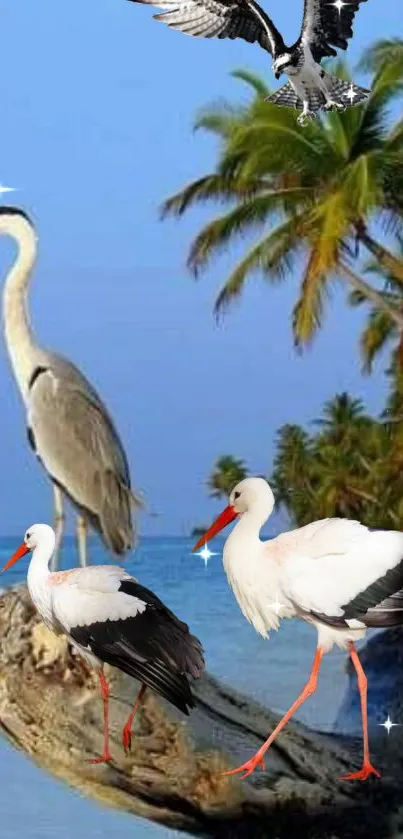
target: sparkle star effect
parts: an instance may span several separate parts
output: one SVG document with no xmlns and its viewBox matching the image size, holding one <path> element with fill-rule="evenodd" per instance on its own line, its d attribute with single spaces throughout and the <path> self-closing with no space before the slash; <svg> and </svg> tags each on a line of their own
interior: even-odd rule
<svg viewBox="0 0 403 839">
<path fill-rule="evenodd" d="M 211 557 L 218 554 L 215 552 L 211 552 L 208 547 L 208 546 L 207 542 L 205 544 L 201 550 L 197 552 L 196 556 L 197 555 L 201 557 L 204 561 L 206 569 L 207 568 L 208 562 Z"/>
<path fill-rule="evenodd" d="M 353 85 L 351 84 L 349 89 L 346 93 L 342 94 L 347 98 L 351 100 L 349 101 L 352 103 L 357 95 L 355 91 L 354 90 Z"/>
<path fill-rule="evenodd" d="M 16 188 L 11 187 L 7 187 L 3 185 L 0 182 L 0 194 L 7 193 L 14 191 L 16 191 Z"/>
<path fill-rule="evenodd" d="M 344 0 L 335 0 L 335 2 L 329 4 L 335 7 L 339 13 L 339 17 L 341 14 L 341 12 L 344 7 L 350 4 L 342 1 Z"/>
<path fill-rule="evenodd" d="M 396 726 L 399 726 L 399 724 L 393 723 L 388 714 L 388 716 L 385 722 L 380 724 L 379 725 L 385 728 L 388 734 L 389 735 L 392 728 Z"/>
<path fill-rule="evenodd" d="M 276 592 L 276 597 L 274 602 L 268 605 L 271 609 L 272 607 L 276 614 L 278 616 L 282 608 L 284 608 L 284 604 L 281 603 L 278 599 L 278 595 Z"/>
</svg>

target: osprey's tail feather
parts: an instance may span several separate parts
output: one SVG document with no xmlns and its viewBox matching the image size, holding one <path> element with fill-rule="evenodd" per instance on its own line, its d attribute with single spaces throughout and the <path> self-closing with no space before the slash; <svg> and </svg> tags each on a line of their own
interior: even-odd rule
<svg viewBox="0 0 403 839">
<path fill-rule="evenodd" d="M 369 97 L 370 93 L 369 90 L 341 79 L 335 76 L 325 73 L 322 80 L 326 85 L 329 97 L 336 103 L 344 108 L 359 104 Z M 269 95 L 265 100 L 274 104 L 291 108 L 302 109 L 304 103 L 294 90 L 290 82 L 288 82 L 274 93 Z M 326 102 L 326 98 L 320 89 L 316 88 L 306 88 L 306 96 L 309 111 L 316 112 L 325 106 Z"/>
<path fill-rule="evenodd" d="M 347 107 L 359 104 L 366 100 L 369 96 L 371 91 L 370 90 L 341 79 L 336 76 L 326 73 L 325 72 L 323 79 L 331 97 L 334 101 Z"/>
<path fill-rule="evenodd" d="M 265 101 L 278 105 L 287 107 L 300 109 L 303 107 L 303 103 L 294 90 L 290 82 L 288 82 L 274 93 L 265 98 Z"/>
</svg>

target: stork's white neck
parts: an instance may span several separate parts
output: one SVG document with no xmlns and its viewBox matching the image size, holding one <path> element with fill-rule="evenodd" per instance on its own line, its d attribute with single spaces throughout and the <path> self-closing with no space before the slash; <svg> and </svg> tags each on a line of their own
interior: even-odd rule
<svg viewBox="0 0 403 839">
<path fill-rule="evenodd" d="M 31 272 L 35 262 L 37 249 L 35 233 L 29 221 L 17 215 L 7 218 L 7 226 L 2 227 L 0 231 L 8 234 L 14 238 L 18 247 L 17 257 L 7 277 L 3 293 L 3 314 L 6 343 L 17 382 L 24 400 L 27 398 L 29 380 L 39 360 L 40 351 L 35 342 L 29 321 L 26 305 L 26 294 Z"/>
<path fill-rule="evenodd" d="M 265 498 L 260 504 L 258 503 L 241 515 L 227 541 L 227 543 L 235 537 L 237 540 L 247 538 L 251 541 L 260 543 L 260 531 L 270 516 L 271 510 L 268 509 L 267 501 Z"/>
<path fill-rule="evenodd" d="M 49 539 L 45 540 L 41 545 L 37 546 L 33 552 L 32 558 L 28 568 L 27 581 L 28 588 L 32 601 L 46 624 L 52 627 L 52 614 L 51 595 L 48 578 L 50 574 L 49 565 L 54 550 L 55 542 L 54 535 L 50 534 Z"/>
<path fill-rule="evenodd" d="M 235 570 L 238 567 L 244 573 L 245 564 L 250 567 L 253 562 L 255 557 L 260 557 L 261 553 L 262 542 L 260 538 L 260 531 L 268 516 L 266 505 L 259 506 L 259 505 L 241 515 L 227 540 L 225 544 L 223 555 L 224 567 L 228 575 L 229 568 L 231 567 Z"/>
<path fill-rule="evenodd" d="M 260 540 L 260 529 L 268 518 L 266 505 L 263 511 L 263 506 L 247 512 L 242 515 L 226 542 L 223 555 L 223 564 L 231 587 L 242 611 L 245 616 L 263 637 L 267 637 L 267 632 L 270 628 L 277 629 L 279 622 L 277 614 L 267 606 L 275 599 L 278 577 L 278 569 L 265 550 L 266 543 Z"/>
</svg>

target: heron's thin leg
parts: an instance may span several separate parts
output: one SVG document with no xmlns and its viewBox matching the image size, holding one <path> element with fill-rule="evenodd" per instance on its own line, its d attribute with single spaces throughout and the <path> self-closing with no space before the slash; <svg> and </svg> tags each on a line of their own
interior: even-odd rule
<svg viewBox="0 0 403 839">
<path fill-rule="evenodd" d="M 106 679 L 102 670 L 99 673 L 101 693 L 103 701 L 104 715 L 104 747 L 102 756 L 89 760 L 89 763 L 94 764 L 111 761 L 112 759 L 109 748 L 109 688 Z"/>
<path fill-rule="evenodd" d="M 87 566 L 87 524 L 85 519 L 81 516 L 77 516 L 77 537 L 79 558 L 79 562 L 82 567 Z"/>
<path fill-rule="evenodd" d="M 59 567 L 59 555 L 62 543 L 65 518 L 63 508 L 63 495 L 59 487 L 54 484 L 53 486 L 54 502 L 54 527 L 56 540 L 55 541 L 55 547 L 51 562 L 51 570 L 54 571 Z"/>
<path fill-rule="evenodd" d="M 131 748 L 132 730 L 133 719 L 136 713 L 144 696 L 147 687 L 144 683 L 140 690 L 132 711 L 123 729 L 122 738 L 124 750 L 126 754 Z"/>
<path fill-rule="evenodd" d="M 225 775 L 231 775 L 243 772 L 242 778 L 249 776 L 259 764 L 264 768 L 263 756 L 272 743 L 291 717 L 300 706 L 316 689 L 319 670 L 324 651 L 321 647 L 317 647 L 315 656 L 309 680 L 298 697 L 280 721 L 272 733 L 266 741 L 253 757 L 238 768 L 222 773 Z"/>
<path fill-rule="evenodd" d="M 354 643 L 350 641 L 349 646 L 350 656 L 356 671 L 361 703 L 361 709 L 363 732 L 363 740 L 364 752 L 362 769 L 357 772 L 351 773 L 341 778 L 341 780 L 365 780 L 372 774 L 380 778 L 380 775 L 374 768 L 371 763 L 370 758 L 368 734 L 367 703 L 367 679 L 358 656 Z"/>
</svg>

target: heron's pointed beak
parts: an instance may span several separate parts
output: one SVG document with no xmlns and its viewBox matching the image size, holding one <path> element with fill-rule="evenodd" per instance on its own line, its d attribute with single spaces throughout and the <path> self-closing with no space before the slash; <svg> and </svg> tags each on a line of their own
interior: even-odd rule
<svg viewBox="0 0 403 839">
<path fill-rule="evenodd" d="M 211 539 L 236 518 L 238 514 L 232 505 L 228 505 L 213 523 L 203 536 L 199 540 L 192 550 L 194 552 Z"/>
<path fill-rule="evenodd" d="M 3 568 L 2 570 L 3 572 L 7 570 L 21 558 L 25 555 L 30 552 L 30 548 L 28 548 L 23 542 Z"/>
</svg>

